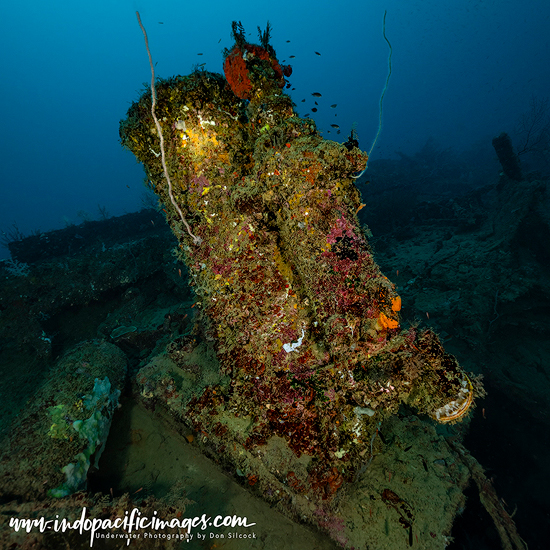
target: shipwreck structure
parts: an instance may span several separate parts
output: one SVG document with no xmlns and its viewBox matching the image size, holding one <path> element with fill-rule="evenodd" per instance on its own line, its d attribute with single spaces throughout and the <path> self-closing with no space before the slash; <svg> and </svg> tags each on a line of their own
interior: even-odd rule
<svg viewBox="0 0 550 550">
<path fill-rule="evenodd" d="M 137 374 L 137 385 L 143 402 L 156 404 L 178 423 L 193 429 L 202 448 L 287 513 L 320 526 L 342 544 L 373 543 L 377 536 L 409 541 L 423 532 L 437 533 L 434 548 L 448 532 L 468 477 L 465 467 L 455 465 L 444 484 L 435 474 L 429 482 L 393 466 L 404 461 L 403 452 L 414 447 L 426 459 L 455 462 L 432 425 L 417 418 L 396 416 L 402 404 L 441 423 L 460 421 L 472 407 L 476 383 L 443 348 L 433 331 L 400 326 L 401 299 L 391 281 L 379 269 L 357 215 L 363 204 L 353 176 L 365 168 L 368 156 L 358 148 L 354 134 L 346 144 L 322 139 L 312 120 L 300 118 L 284 89 L 292 68 L 280 64 L 269 41 L 269 28 L 260 34 L 260 44 L 249 44 L 240 23 L 233 23 L 234 46 L 225 52 L 224 75 L 196 69 L 191 75 L 155 81 L 130 108 L 120 127 L 121 141 L 144 166 L 150 185 L 163 204 L 167 220 L 179 243 L 178 255 L 187 265 L 197 298 L 198 320 L 194 336 L 179 337 Z M 400 477 L 392 489 L 383 484 L 390 468 Z M 399 528 L 390 533 L 384 511 L 390 510 Z M 346 516 L 363 513 L 353 529 L 346 522 Z M 369 534 L 360 526 L 383 522 Z M 420 486 L 439 499 L 431 504 Z M 365 508 L 356 506 L 368 494 Z"/>
</svg>

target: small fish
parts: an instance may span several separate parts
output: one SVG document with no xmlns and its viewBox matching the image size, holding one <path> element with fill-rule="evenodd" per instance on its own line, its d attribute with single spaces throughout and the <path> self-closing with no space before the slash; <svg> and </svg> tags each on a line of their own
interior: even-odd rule
<svg viewBox="0 0 550 550">
<path fill-rule="evenodd" d="M 303 99 L 302 98 L 301 102 L 305 102 L 307 100 Z"/>
<path fill-rule="evenodd" d="M 162 22 L 158 22 L 158 24 L 165 24 Z"/>
<path fill-rule="evenodd" d="M 310 94 L 315 97 L 322 97 L 322 94 L 317 92 Z"/>
<path fill-rule="evenodd" d="M 295 91 L 297 89 L 293 88 L 292 87 L 292 91 Z"/>
<path fill-rule="evenodd" d="M 339 130 L 338 129 L 337 134 L 340 134 L 342 132 Z"/>
<path fill-rule="evenodd" d="M 314 53 L 319 56 L 321 56 L 321 53 L 320 53 L 316 51 Z"/>
<path fill-rule="evenodd" d="M 197 55 L 201 56 L 204 54 L 202 53 L 197 53 Z"/>
<path fill-rule="evenodd" d="M 198 65 L 199 68 L 205 66 L 206 64 L 207 63 L 202 63 Z"/>
<path fill-rule="evenodd" d="M 290 58 L 288 59 L 291 59 L 296 58 L 294 57 L 296 56 L 292 55 L 288 57 Z"/>
<path fill-rule="evenodd" d="M 291 41 L 290 40 L 286 40 L 286 43 L 290 43 Z"/>
<path fill-rule="evenodd" d="M 314 108 L 311 109 L 312 112 L 317 112 L 318 109 L 314 107 Z"/>
<path fill-rule="evenodd" d="M 310 116 L 310 113 L 308 113 L 304 115 L 304 118 L 306 118 Z"/>
<path fill-rule="evenodd" d="M 314 102 L 317 107 L 318 105 L 318 103 L 316 101 Z"/>
<path fill-rule="evenodd" d="M 331 124 L 331 127 L 337 129 L 339 129 L 339 125 L 335 124 Z"/>
<path fill-rule="evenodd" d="M 221 37 L 218 42 L 218 45 L 221 41 Z"/>
<path fill-rule="evenodd" d="M 337 104 L 333 104 L 329 107 L 332 108 L 336 108 L 337 106 Z"/>
</svg>

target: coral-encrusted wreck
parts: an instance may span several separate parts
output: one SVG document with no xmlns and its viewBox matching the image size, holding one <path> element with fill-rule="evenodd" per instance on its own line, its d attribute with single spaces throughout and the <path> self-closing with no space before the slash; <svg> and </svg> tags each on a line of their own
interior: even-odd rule
<svg viewBox="0 0 550 550">
<path fill-rule="evenodd" d="M 195 287 L 202 326 L 196 337 L 175 339 L 164 353 L 139 372 L 137 380 L 144 400 L 154 400 L 196 431 L 200 445 L 260 489 L 267 498 L 284 503 L 291 512 L 324 527 L 341 543 L 349 542 L 354 537 L 336 533 L 335 498 L 369 466 L 381 442 L 376 436 L 382 423 L 398 422 L 395 416 L 401 402 L 444 423 L 460 419 L 472 405 L 474 389 L 471 381 L 431 331 L 400 327 L 401 300 L 390 280 L 381 273 L 356 214 L 363 204 L 352 177 L 366 167 L 367 155 L 356 147 L 322 139 L 311 120 L 300 118 L 283 86 L 292 69 L 279 65 L 267 33 L 260 33 L 260 45 L 248 44 L 240 24 L 233 24 L 234 47 L 225 53 L 224 76 L 203 71 L 156 82 L 156 114 L 163 130 L 167 170 L 173 190 L 171 199 L 161 160 L 159 137 L 152 115 L 150 90 L 131 106 L 119 130 L 123 142 L 144 165 L 152 188 L 160 198 Z M 405 498 L 381 487 L 376 499 L 381 507 L 404 508 Z M 412 530 L 413 518 L 401 512 L 401 526 Z M 448 494 L 450 517 L 460 500 Z M 183 226 L 183 214 L 197 240 L 193 240 Z M 456 472 L 455 481 L 459 486 L 464 480 L 463 472 Z M 451 527 L 441 515 L 441 532 Z M 436 437 L 431 426 L 423 428 Z"/>
</svg>

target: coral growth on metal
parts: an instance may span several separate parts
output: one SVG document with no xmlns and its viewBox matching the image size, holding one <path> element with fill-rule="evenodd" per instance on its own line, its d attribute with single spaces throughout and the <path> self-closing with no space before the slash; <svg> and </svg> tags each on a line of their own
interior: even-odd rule
<svg viewBox="0 0 550 550">
<path fill-rule="evenodd" d="M 254 88 L 252 82 L 256 76 L 261 73 L 257 68 L 263 65 L 262 69 L 266 70 L 270 72 L 269 78 L 283 89 L 285 82 L 284 76 L 291 76 L 292 70 L 289 65 L 285 66 L 281 66 L 275 57 L 272 57 L 266 49 L 257 45 L 245 44 L 242 49 L 237 45 L 234 46 L 227 56 L 224 63 L 224 73 L 228 83 L 236 96 L 242 99 L 251 99 L 251 95 Z"/>
<path fill-rule="evenodd" d="M 270 31 L 269 21 L 264 32 L 258 29 L 261 45 L 250 44 L 246 40 L 241 22 L 233 22 L 232 28 L 235 44 L 231 50 L 226 52 L 223 69 L 226 79 L 234 94 L 241 99 L 251 99 L 255 90 L 261 89 L 264 95 L 267 87 L 275 86 L 283 89 L 286 77 L 292 76 L 292 69 L 290 65 L 280 65 L 273 48 L 269 43 Z"/>
<path fill-rule="evenodd" d="M 472 403 L 473 388 L 454 358 L 445 352 L 436 335 L 429 330 L 399 327 L 401 302 L 393 284 L 381 273 L 357 216 L 362 200 L 352 177 L 366 167 L 367 153 L 321 138 L 312 120 L 300 118 L 282 87 L 291 69 L 281 67 L 271 46 L 247 44 L 237 28 L 235 45 L 225 53 L 224 76 L 202 70 L 157 83 L 157 116 L 161 122 L 174 197 L 202 244 L 193 244 L 170 201 L 159 155 L 159 138 L 151 118 L 151 92 L 146 90 L 121 124 L 121 140 L 144 165 L 153 188 L 165 205 L 168 221 L 178 239 L 181 257 L 187 263 L 200 307 L 208 320 L 207 339 L 212 340 L 223 372 L 230 382 L 224 388 L 213 384 L 182 406 L 182 413 L 199 432 L 206 433 L 224 449 L 227 427 L 219 419 L 221 413 L 247 418 L 251 424 L 246 441 L 249 450 L 265 444 L 274 434 L 285 440 L 296 455 L 313 456 L 307 479 L 288 478 L 288 482 L 328 498 L 369 458 L 373 434 L 383 419 L 396 412 L 401 401 L 442 422 L 461 419 Z"/>
</svg>

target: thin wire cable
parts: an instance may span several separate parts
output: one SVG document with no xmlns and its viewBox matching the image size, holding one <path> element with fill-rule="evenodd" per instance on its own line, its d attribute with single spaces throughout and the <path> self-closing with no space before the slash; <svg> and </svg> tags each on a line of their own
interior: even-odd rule
<svg viewBox="0 0 550 550">
<path fill-rule="evenodd" d="M 151 113 L 155 123 L 160 140 L 161 160 L 164 173 L 168 186 L 168 191 L 169 197 L 174 207 L 177 211 L 188 233 L 192 238 L 194 243 L 198 245 L 202 244 L 202 239 L 192 234 L 190 227 L 185 218 L 179 206 L 174 199 L 171 180 L 167 169 L 164 145 L 164 138 L 161 126 L 155 113 L 156 100 L 155 79 L 154 65 L 150 51 L 147 34 L 141 20 L 139 12 L 136 10 L 136 14 L 139 25 L 143 33 L 150 64 L 152 77 L 151 82 L 151 90 L 152 100 Z"/>
<path fill-rule="evenodd" d="M 385 32 L 386 18 L 387 11 L 385 11 L 383 21 L 383 36 L 387 43 L 389 47 L 390 52 L 388 58 L 388 72 L 386 82 L 380 97 L 379 106 L 379 123 L 378 130 L 372 145 L 368 153 L 369 158 L 374 148 L 382 129 L 383 107 L 383 100 L 388 87 L 388 85 L 392 70 L 391 60 L 392 56 L 392 48 L 391 44 L 388 39 Z"/>
<path fill-rule="evenodd" d="M 379 106 L 379 123 L 377 132 L 375 138 L 369 151 L 368 152 L 367 164 L 364 169 L 359 175 L 355 176 L 350 176 L 354 179 L 358 179 L 364 174 L 367 169 L 371 154 L 373 150 L 378 139 L 382 129 L 383 111 L 383 100 L 388 87 L 388 85 L 392 70 L 391 60 L 392 56 L 392 47 L 386 35 L 385 31 L 387 10 L 386 9 L 384 13 L 383 24 L 383 36 L 387 43 L 389 47 L 388 66 L 388 72 L 385 84 L 380 97 Z"/>
</svg>

